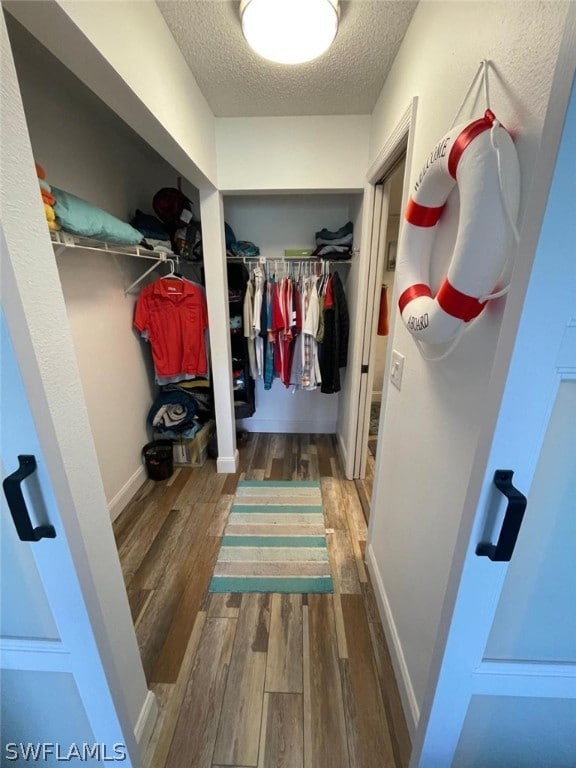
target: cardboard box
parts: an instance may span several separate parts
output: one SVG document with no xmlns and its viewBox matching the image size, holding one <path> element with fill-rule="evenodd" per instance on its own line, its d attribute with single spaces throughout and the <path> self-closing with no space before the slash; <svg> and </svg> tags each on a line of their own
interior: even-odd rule
<svg viewBox="0 0 576 768">
<path fill-rule="evenodd" d="M 199 467 L 205 463 L 207 456 L 208 444 L 215 431 L 215 421 L 208 421 L 202 428 L 193 438 L 189 438 L 175 439 L 173 443 L 174 466 Z"/>
</svg>

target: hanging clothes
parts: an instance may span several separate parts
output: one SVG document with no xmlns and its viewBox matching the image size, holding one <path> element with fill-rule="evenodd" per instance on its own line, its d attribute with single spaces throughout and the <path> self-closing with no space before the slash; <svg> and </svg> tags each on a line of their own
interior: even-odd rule
<svg viewBox="0 0 576 768">
<path fill-rule="evenodd" d="M 319 364 L 317 336 L 319 325 L 319 317 L 320 311 L 316 277 L 305 279 L 303 287 L 304 319 L 302 326 L 303 341 L 301 346 L 302 354 L 302 365 L 301 388 L 308 391 L 316 389 L 321 382 L 321 373 Z"/>
<path fill-rule="evenodd" d="M 244 311 L 244 324 L 251 324 L 252 333 L 244 332 L 249 344 L 254 342 L 255 364 L 250 366 L 252 379 L 263 378 L 265 391 L 271 389 L 274 379 L 278 378 L 285 387 L 295 390 L 312 391 L 320 387 L 326 374 L 328 382 L 321 392 L 332 393 L 340 390 L 339 367 L 346 365 L 348 337 L 348 314 L 344 290 L 338 275 L 335 279 L 326 272 L 326 263 L 322 268 L 324 274 L 301 277 L 302 264 L 298 264 L 298 280 L 293 273 L 277 279 L 274 273 L 266 280 L 266 273 L 259 267 L 254 269 L 246 291 Z M 289 270 L 295 270 L 295 266 L 290 263 Z"/>
<path fill-rule="evenodd" d="M 137 299 L 133 323 L 137 330 L 150 342 L 157 382 L 161 384 L 173 383 L 208 374 L 208 365 L 205 332 L 208 327 L 208 319 L 205 295 L 200 287 L 194 283 L 180 278 L 166 277 L 157 280 L 143 288 Z"/>
<path fill-rule="evenodd" d="M 267 282 L 266 303 L 266 325 L 267 339 L 265 361 L 264 384 L 265 390 L 270 390 L 272 386 L 274 375 L 274 358 L 276 337 L 273 327 L 273 310 L 275 291 L 275 282 L 274 277 Z"/>
<path fill-rule="evenodd" d="M 250 357 L 249 340 L 246 334 L 245 316 L 248 310 L 246 303 L 246 293 L 250 276 L 244 264 L 234 263 L 227 263 L 228 293 L 230 318 L 237 317 L 239 322 L 230 326 L 230 347 L 232 367 L 232 383 L 234 403 L 234 412 L 237 419 L 251 417 L 255 411 L 254 381 L 251 372 L 251 362 L 254 367 L 257 362 Z M 253 326 L 253 316 L 249 319 L 250 327 Z"/>
<path fill-rule="evenodd" d="M 349 318 L 345 292 L 337 271 L 330 278 L 326 287 L 324 310 L 324 336 L 320 356 L 320 367 L 322 380 L 321 393 L 330 394 L 340 391 L 340 367 L 346 367 L 349 330 Z"/>
<path fill-rule="evenodd" d="M 250 373 L 253 379 L 257 378 L 259 374 L 257 364 L 255 342 L 256 344 L 257 333 L 254 324 L 254 319 L 253 315 L 254 309 L 254 286 L 249 278 L 246 285 L 246 289 L 243 307 L 244 335 L 247 341 L 248 354 Z"/>
<path fill-rule="evenodd" d="M 264 342 L 261 334 L 262 330 L 261 324 L 262 318 L 262 314 L 264 279 L 264 274 L 258 266 L 253 272 L 254 285 L 253 294 L 253 307 L 252 326 L 255 354 L 255 371 L 252 375 L 254 379 L 263 377 L 264 371 Z"/>
<path fill-rule="evenodd" d="M 275 286 L 273 301 L 273 324 L 272 328 L 275 338 L 275 346 L 274 369 L 276 377 L 281 379 L 284 384 L 286 381 L 286 377 L 290 375 L 288 366 L 289 352 L 289 342 L 290 326 L 288 302 L 288 281 L 283 277 Z"/>
</svg>

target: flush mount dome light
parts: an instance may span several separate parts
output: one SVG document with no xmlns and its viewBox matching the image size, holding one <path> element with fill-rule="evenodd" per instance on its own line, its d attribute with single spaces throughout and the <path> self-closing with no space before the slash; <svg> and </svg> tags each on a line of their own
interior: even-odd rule
<svg viewBox="0 0 576 768">
<path fill-rule="evenodd" d="M 313 60 L 323 54 L 331 45 L 338 29 L 339 11 L 338 0 L 241 0 L 240 13 L 243 33 L 248 43 L 257 54 L 269 60 L 284 64 L 297 64 Z"/>
</svg>

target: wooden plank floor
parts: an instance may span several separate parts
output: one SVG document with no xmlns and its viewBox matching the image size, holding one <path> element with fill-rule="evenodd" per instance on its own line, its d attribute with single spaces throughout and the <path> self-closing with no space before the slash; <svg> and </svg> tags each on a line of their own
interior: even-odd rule
<svg viewBox="0 0 576 768">
<path fill-rule="evenodd" d="M 235 475 L 218 475 L 210 459 L 201 469 L 178 469 L 167 482 L 146 482 L 113 525 L 147 680 L 157 697 L 161 713 L 144 757 L 146 768 L 405 768 L 409 761 L 410 743 L 390 659 L 369 578 L 363 560 L 367 529 L 356 484 L 343 478 L 333 436 L 248 434 L 240 444 L 240 468 Z M 209 584 L 238 480 L 243 479 L 320 479 L 324 502 L 329 554 L 335 586 L 334 595 L 307 595 L 207 594 Z"/>
</svg>

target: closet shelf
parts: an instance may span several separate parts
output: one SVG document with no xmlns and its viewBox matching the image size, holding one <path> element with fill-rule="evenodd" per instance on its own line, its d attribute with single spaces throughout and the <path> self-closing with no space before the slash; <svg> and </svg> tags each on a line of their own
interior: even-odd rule
<svg viewBox="0 0 576 768">
<path fill-rule="evenodd" d="M 285 257 L 266 257 L 258 256 L 254 257 L 242 256 L 236 256 L 228 257 L 227 255 L 226 261 L 232 263 L 257 264 L 281 263 L 292 264 L 307 263 L 346 264 L 350 264 L 353 259 L 325 259 L 318 257 L 287 258 Z M 353 249 L 352 253 L 355 255 L 359 253 L 359 250 Z"/>
<path fill-rule="evenodd" d="M 56 257 L 66 249 L 75 248 L 109 254 L 113 256 L 125 256 L 153 261 L 153 265 L 148 269 L 124 291 L 125 295 L 129 293 L 161 264 L 166 263 L 170 265 L 172 273 L 174 270 L 174 265 L 179 263 L 179 258 L 176 254 L 154 251 L 138 246 L 126 246 L 114 244 L 86 237 L 73 235 L 67 232 L 60 231 L 56 232 L 51 231 L 50 234 Z"/>
<path fill-rule="evenodd" d="M 50 232 L 52 242 L 55 248 L 57 255 L 66 248 L 81 248 L 85 250 L 92 250 L 117 255 L 123 255 L 157 261 L 178 260 L 177 254 L 153 251 L 149 249 L 139 246 L 125 246 L 98 240 L 91 238 L 73 235 L 67 232 L 61 231 L 56 232 Z"/>
</svg>

